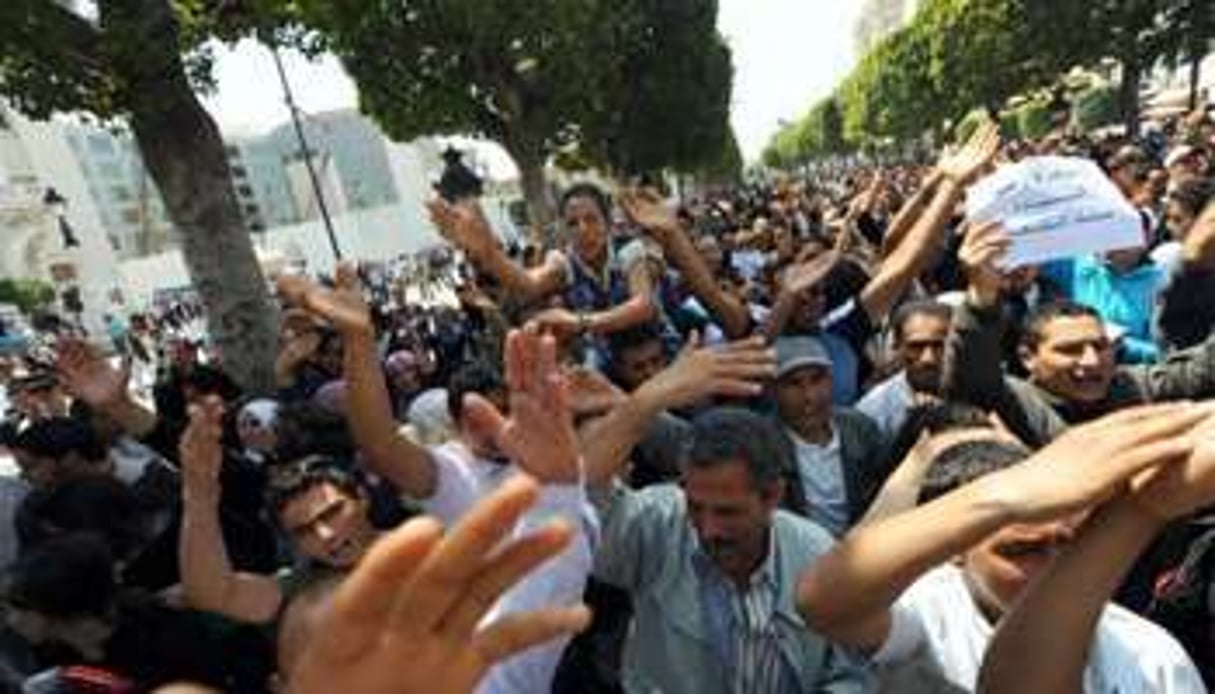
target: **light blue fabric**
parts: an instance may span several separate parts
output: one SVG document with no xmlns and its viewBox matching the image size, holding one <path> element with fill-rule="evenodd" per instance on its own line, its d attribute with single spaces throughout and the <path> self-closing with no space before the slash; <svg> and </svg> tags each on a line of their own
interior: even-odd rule
<svg viewBox="0 0 1215 694">
<path fill-rule="evenodd" d="M 619 484 L 597 501 L 602 515 L 602 543 L 595 559 L 594 575 L 601 580 L 629 591 L 634 601 L 634 623 L 625 649 L 622 676 L 625 690 L 631 694 L 658 692 L 696 692 L 700 694 L 731 694 L 732 672 L 718 635 L 723 627 L 707 616 L 702 572 L 696 569 L 698 542 L 688 517 L 684 495 L 677 486 L 667 484 L 632 492 Z M 796 691 L 851 693 L 869 691 L 870 675 L 863 665 L 807 628 L 793 602 L 798 574 L 831 548 L 832 540 L 826 531 L 811 522 L 783 511 L 776 511 L 772 525 L 777 552 L 773 577 L 778 586 L 773 618 L 784 655 L 794 677 Z"/>
<path fill-rule="evenodd" d="M 1094 308 L 1106 322 L 1122 327 L 1127 331 L 1122 341 L 1120 360 L 1125 363 L 1151 363 L 1159 360 L 1162 352 L 1154 340 L 1153 321 L 1158 297 L 1164 286 L 1167 278 L 1163 269 L 1150 260 L 1125 273 L 1118 273 L 1099 257 L 1087 256 L 1047 264 L 1042 267 L 1043 274 L 1056 283 L 1072 300 Z"/>
</svg>

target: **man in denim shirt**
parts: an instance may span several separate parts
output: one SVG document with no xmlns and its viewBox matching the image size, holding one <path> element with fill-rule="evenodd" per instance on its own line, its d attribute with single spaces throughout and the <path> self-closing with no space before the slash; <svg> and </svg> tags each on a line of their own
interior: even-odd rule
<svg viewBox="0 0 1215 694">
<path fill-rule="evenodd" d="M 831 537 L 814 523 L 777 509 L 782 492 L 781 465 L 788 452 L 774 426 L 763 417 L 744 410 L 716 408 L 695 419 L 692 447 L 682 464 L 681 485 L 658 485 L 636 493 L 618 485 L 601 504 L 603 533 L 594 573 L 599 579 L 632 592 L 636 608 L 633 629 L 625 649 L 623 679 L 627 692 L 749 692 L 864 691 L 868 675 L 804 624 L 793 605 L 797 573 L 831 548 Z"/>
</svg>

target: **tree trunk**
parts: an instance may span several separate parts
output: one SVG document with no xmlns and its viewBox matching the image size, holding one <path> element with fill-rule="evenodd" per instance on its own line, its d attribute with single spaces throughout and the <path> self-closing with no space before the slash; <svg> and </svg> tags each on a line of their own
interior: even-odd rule
<svg viewBox="0 0 1215 694">
<path fill-rule="evenodd" d="M 1122 80 L 1120 88 L 1120 107 L 1126 129 L 1129 136 L 1134 137 L 1138 135 L 1140 119 L 1139 90 L 1141 74 L 1141 67 L 1136 59 L 1125 57 L 1122 61 Z"/>
<path fill-rule="evenodd" d="M 195 97 L 183 69 L 172 11 L 166 0 L 108 0 L 101 4 L 103 24 L 124 40 L 123 46 L 142 46 L 116 61 L 126 82 L 125 101 L 131 111 L 130 123 L 146 165 L 162 195 L 169 216 L 180 233 L 183 255 L 192 281 L 206 309 L 209 332 L 219 350 L 224 370 L 246 389 L 253 392 L 270 392 L 273 387 L 273 366 L 277 348 L 277 314 L 240 213 L 223 144 L 217 126 Z"/>
<path fill-rule="evenodd" d="M 529 237 L 532 242 L 544 242 L 549 240 L 552 225 L 556 217 L 554 204 L 545 175 L 545 159 L 542 149 L 537 145 L 532 144 L 527 138 L 518 136 L 508 136 L 503 138 L 502 144 L 514 161 L 519 170 L 521 187 L 527 206 L 530 230 Z"/>
</svg>

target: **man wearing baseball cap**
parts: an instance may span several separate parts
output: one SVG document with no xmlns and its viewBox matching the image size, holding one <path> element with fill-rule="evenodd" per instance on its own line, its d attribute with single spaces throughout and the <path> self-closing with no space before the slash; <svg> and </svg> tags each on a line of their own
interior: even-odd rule
<svg viewBox="0 0 1215 694">
<path fill-rule="evenodd" d="M 791 445 L 792 461 L 786 472 L 786 505 L 792 510 L 813 519 L 834 535 L 839 536 L 861 518 L 885 476 L 887 466 L 884 453 L 885 444 L 876 423 L 856 410 L 832 406 L 832 361 L 822 342 L 813 336 L 781 337 L 776 342 L 778 369 L 772 392 L 777 420 Z"/>
</svg>

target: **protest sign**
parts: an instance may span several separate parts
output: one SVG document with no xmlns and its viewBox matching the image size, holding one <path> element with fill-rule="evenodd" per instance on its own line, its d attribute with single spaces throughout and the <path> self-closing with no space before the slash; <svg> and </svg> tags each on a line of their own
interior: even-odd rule
<svg viewBox="0 0 1215 694">
<path fill-rule="evenodd" d="M 981 180 L 967 191 L 967 218 L 973 224 L 999 220 L 1011 235 L 1012 245 L 1001 266 L 1013 267 L 1080 255 L 1123 249 L 1143 245 L 1145 240 L 1140 214 L 1093 161 L 1081 158 L 1047 156 L 1030 158 L 1000 169 L 996 173 Z"/>
</svg>

